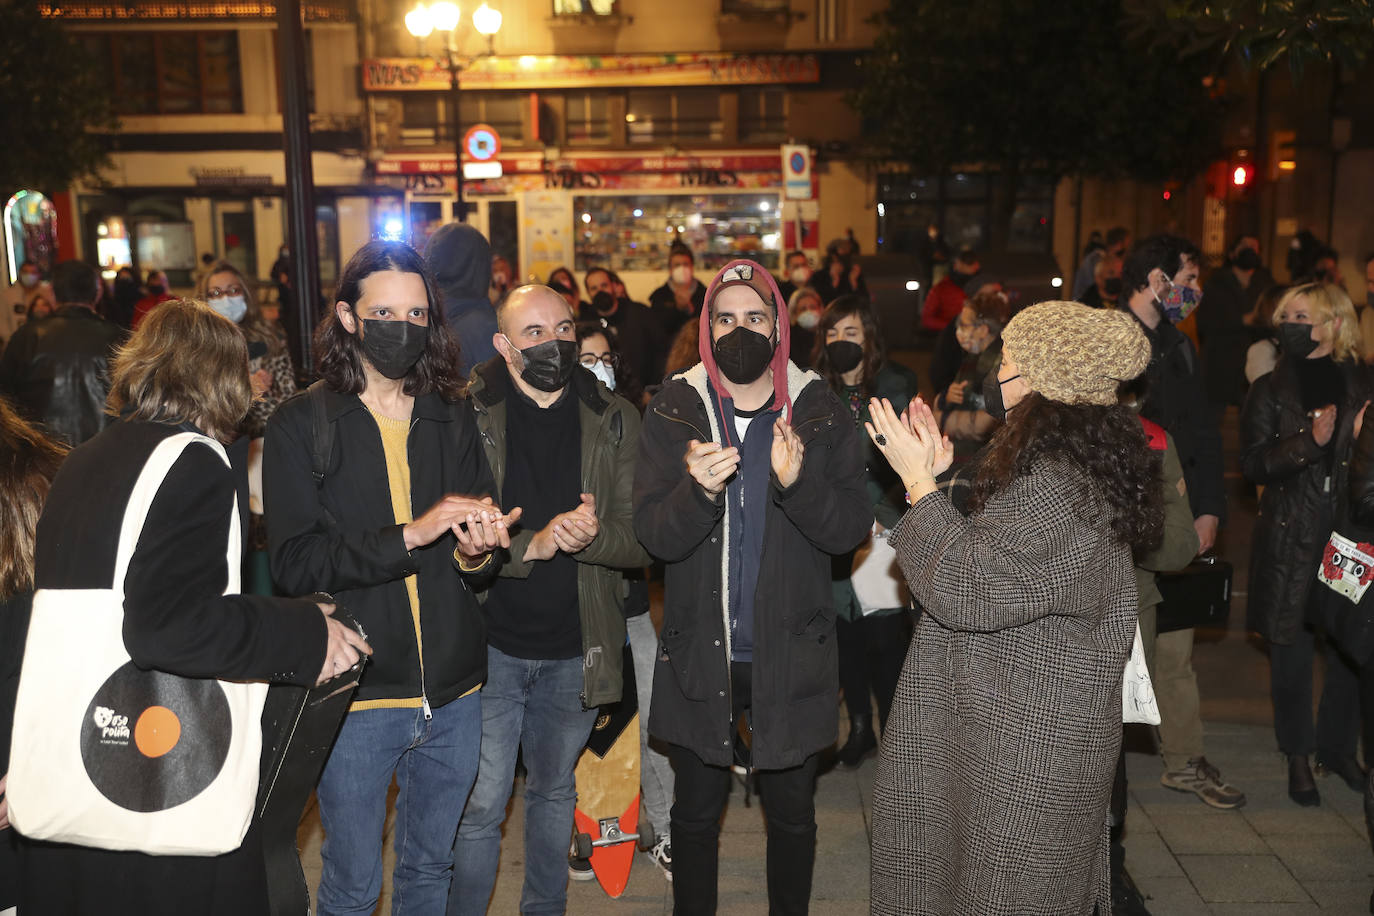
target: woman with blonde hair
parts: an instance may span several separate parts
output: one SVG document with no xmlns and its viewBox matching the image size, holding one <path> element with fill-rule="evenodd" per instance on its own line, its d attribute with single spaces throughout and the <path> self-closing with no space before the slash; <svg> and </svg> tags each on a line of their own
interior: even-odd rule
<svg viewBox="0 0 1374 916">
<path fill-rule="evenodd" d="M 11 732 L 21 664 L 33 597 L 33 569 L 35 528 L 52 480 L 66 452 L 62 445 L 46 437 L 23 419 L 0 397 L 0 913 L 14 906 L 17 900 L 15 833 L 9 829 L 7 802 L 5 796 Z"/>
<path fill-rule="evenodd" d="M 134 666 L 188 678 L 277 681 L 305 686 L 320 683 L 353 665 L 369 647 L 357 633 L 330 617 L 334 607 L 309 601 L 234 593 L 227 550 L 237 507 L 235 477 L 219 445 L 234 439 L 251 400 L 246 343 L 240 331 L 201 302 L 170 299 L 149 314 L 112 363 L 108 410 L 120 419 L 68 455 L 53 483 L 36 530 L 33 583 L 36 590 L 123 589 L 123 645 Z M 258 829 L 251 825 L 239 849 L 220 856 L 151 855 L 29 840 L 21 847 L 19 909 L 20 913 L 203 914 L 210 916 L 267 912 L 266 875 Z M 124 516 L 143 470 L 163 441 L 184 432 L 199 433 L 176 457 L 151 502 L 122 583 L 114 581 Z M 111 893 L 111 875 L 117 875 L 117 893 Z M 72 633 L 73 652 L 81 635 Z"/>
<path fill-rule="evenodd" d="M 277 333 L 263 315 L 252 286 L 238 268 L 229 261 L 221 260 L 213 264 L 197 285 L 196 295 L 214 310 L 238 325 L 248 343 L 251 377 L 254 399 L 243 422 L 241 432 L 252 439 L 263 435 L 267 421 L 280 404 L 296 392 L 295 372 L 282 335 Z"/>
<path fill-rule="evenodd" d="M 1315 750 L 1318 766 L 1341 776 L 1354 790 L 1363 791 L 1364 773 L 1356 759 L 1358 685 L 1356 673 L 1338 653 L 1328 652 L 1323 692 L 1315 727 L 1312 712 L 1315 633 L 1309 622 L 1313 580 L 1328 538 L 1348 497 L 1348 461 L 1374 387 L 1362 359 L 1357 319 L 1349 296 L 1337 286 L 1315 283 L 1294 287 L 1279 301 L 1272 318 L 1282 351 L 1273 371 L 1254 380 L 1241 413 L 1243 475 L 1263 488 L 1254 536 L 1249 586 L 1248 626 L 1267 640 L 1271 664 L 1271 693 L 1277 742 L 1288 761 L 1289 795 L 1298 805 L 1313 806 L 1321 802 L 1308 758 Z"/>
</svg>

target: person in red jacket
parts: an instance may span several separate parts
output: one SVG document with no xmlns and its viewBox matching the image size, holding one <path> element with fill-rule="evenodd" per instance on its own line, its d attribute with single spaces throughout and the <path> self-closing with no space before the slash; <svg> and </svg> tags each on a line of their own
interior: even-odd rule
<svg viewBox="0 0 1374 916">
<path fill-rule="evenodd" d="M 973 251 L 965 249 L 956 256 L 950 272 L 932 287 L 926 298 L 921 316 L 921 329 L 937 334 L 960 314 L 967 296 L 963 285 L 978 272 L 981 265 L 977 256 Z"/>
</svg>

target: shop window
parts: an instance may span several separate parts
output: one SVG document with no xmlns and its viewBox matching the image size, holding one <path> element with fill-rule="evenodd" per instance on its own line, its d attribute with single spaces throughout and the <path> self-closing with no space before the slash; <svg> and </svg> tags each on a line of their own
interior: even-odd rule
<svg viewBox="0 0 1374 916">
<path fill-rule="evenodd" d="M 7 254 L 6 275 L 8 284 L 18 283 L 20 265 L 27 259 L 38 265 L 44 277 L 49 277 L 56 258 L 57 211 L 52 202 L 42 194 L 35 191 L 21 190 L 9 198 L 3 209 L 3 229 Z"/>
<path fill-rule="evenodd" d="M 407 93 L 401 96 L 402 122 L 400 133 L 401 145 L 415 145 L 430 146 L 436 143 L 440 134 L 441 119 L 437 94 L 425 93 Z"/>
<path fill-rule="evenodd" d="M 779 266 L 782 230 L 777 193 L 655 195 L 583 196 L 574 198 L 575 228 L 575 268 L 580 274 L 593 266 L 605 266 L 617 271 L 667 272 L 669 248 L 678 239 L 694 250 L 697 276 L 708 276 L 732 260 L 745 256 L 775 271 Z"/>
<path fill-rule="evenodd" d="M 459 131 L 463 134 L 475 124 L 483 123 L 495 128 L 501 139 L 503 147 L 522 144 L 524 135 L 522 112 L 529 103 L 529 94 L 522 92 L 485 92 L 462 92 L 461 97 L 461 113 Z M 452 125 L 446 116 L 441 124 L 441 136 L 446 144 L 452 140 Z M 450 96 L 443 99 L 446 113 L 451 100 Z"/>
<path fill-rule="evenodd" d="M 722 142 L 724 129 L 720 114 L 720 94 L 718 90 L 704 89 L 700 90 L 630 90 L 627 95 L 627 132 L 630 143 L 652 143 L 675 142 L 685 143 Z"/>
<path fill-rule="evenodd" d="M 747 87 L 740 90 L 739 103 L 739 134 L 742 142 L 763 143 L 781 143 L 787 139 L 786 110 L 786 91 L 776 87 L 759 88 Z"/>
<path fill-rule="evenodd" d="M 243 112 L 237 33 L 232 31 L 214 32 L 132 32 L 82 33 L 79 38 L 90 58 L 100 63 L 113 92 L 117 111 L 122 114 L 186 114 Z"/>
<path fill-rule="evenodd" d="M 611 135 L 608 100 L 606 94 L 587 92 L 573 92 L 566 95 L 566 134 L 568 145 L 603 145 L 611 142 Z"/>
<path fill-rule="evenodd" d="M 617 0 L 553 0 L 553 12 L 555 16 L 583 16 L 587 15 L 602 16 L 614 16 L 617 12 Z"/>
<path fill-rule="evenodd" d="M 962 172 L 942 177 L 887 176 L 879 180 L 879 249 L 886 252 L 916 253 L 926 257 L 931 247 L 929 231 L 933 226 L 942 242 L 952 251 L 962 248 L 984 248 L 988 244 L 993 202 L 988 176 L 980 172 Z M 1042 175 L 1023 176 L 1017 195 L 1006 246 L 1012 252 L 1047 253 L 1052 248 L 1054 183 Z"/>
</svg>

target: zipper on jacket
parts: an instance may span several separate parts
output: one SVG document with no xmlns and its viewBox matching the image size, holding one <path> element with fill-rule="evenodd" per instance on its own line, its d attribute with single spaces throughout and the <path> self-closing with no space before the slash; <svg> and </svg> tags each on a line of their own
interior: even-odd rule
<svg viewBox="0 0 1374 916">
<path fill-rule="evenodd" d="M 416 573 L 417 579 L 416 593 L 417 597 L 417 605 L 414 611 L 414 627 L 417 644 L 417 648 L 421 693 L 421 706 L 425 721 L 432 720 L 432 710 L 427 697 L 427 687 L 424 667 L 422 630 L 420 619 L 418 580 L 418 573 Z M 407 465 L 409 462 L 409 440 L 417 421 L 412 418 L 407 438 Z M 414 512 L 412 503 L 412 522 Z"/>
<path fill-rule="evenodd" d="M 662 408 L 655 407 L 653 412 L 668 421 L 680 423 L 686 425 L 695 432 L 701 442 L 714 441 L 710 437 L 708 433 L 702 432 L 701 429 L 691 422 L 676 416 L 671 416 L 663 412 Z"/>
</svg>

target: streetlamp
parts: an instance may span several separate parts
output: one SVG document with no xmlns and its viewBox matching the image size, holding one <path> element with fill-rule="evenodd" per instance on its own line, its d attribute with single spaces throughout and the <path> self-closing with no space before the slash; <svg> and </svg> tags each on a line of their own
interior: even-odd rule
<svg viewBox="0 0 1374 916">
<path fill-rule="evenodd" d="M 435 31 L 443 33 L 445 40 L 446 62 L 449 74 L 452 99 L 451 125 L 454 143 L 456 188 L 455 209 L 458 222 L 465 222 L 466 208 L 463 192 L 463 139 L 461 131 L 460 92 L 460 75 L 462 70 L 477 60 L 495 54 L 493 41 L 502 24 L 502 14 L 484 2 L 471 16 L 473 28 L 486 38 L 487 47 L 484 52 L 464 58 L 459 55 L 456 45 L 456 34 L 461 16 L 460 6 L 448 0 L 440 0 L 427 6 L 421 1 L 404 18 L 406 29 L 418 39 L 424 39 Z"/>
</svg>

